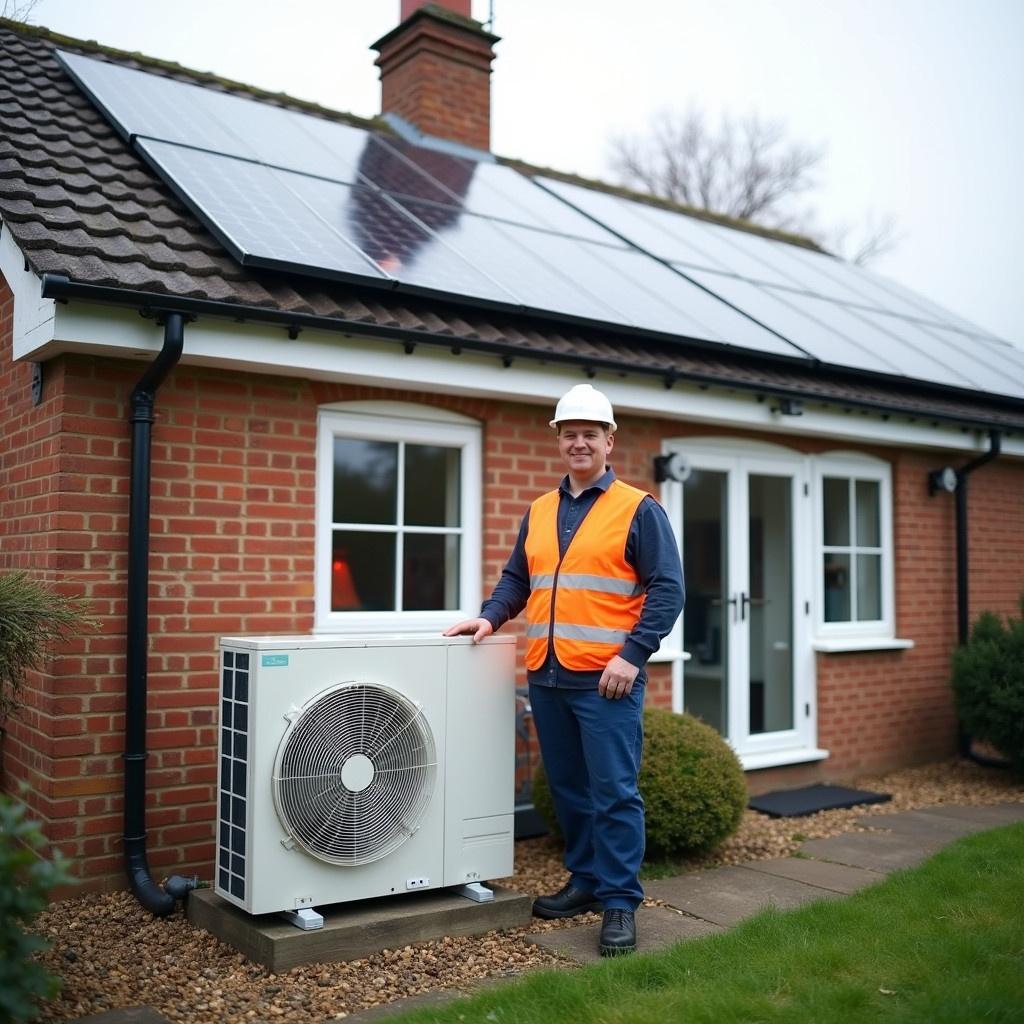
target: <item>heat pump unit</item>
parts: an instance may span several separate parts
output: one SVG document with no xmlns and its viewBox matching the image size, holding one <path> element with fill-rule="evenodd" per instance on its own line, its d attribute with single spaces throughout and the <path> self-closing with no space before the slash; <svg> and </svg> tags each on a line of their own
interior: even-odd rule
<svg viewBox="0 0 1024 1024">
<path fill-rule="evenodd" d="M 514 796 L 514 637 L 492 637 L 477 645 L 467 638 L 385 636 L 368 638 L 284 637 L 222 638 L 218 848 L 215 891 L 250 914 L 293 911 L 354 900 L 473 883 L 513 873 Z"/>
</svg>

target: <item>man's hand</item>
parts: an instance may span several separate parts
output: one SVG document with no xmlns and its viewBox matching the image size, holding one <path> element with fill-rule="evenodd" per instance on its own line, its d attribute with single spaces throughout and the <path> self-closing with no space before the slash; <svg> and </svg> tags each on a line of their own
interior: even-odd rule
<svg viewBox="0 0 1024 1024">
<path fill-rule="evenodd" d="M 639 668 L 628 662 L 619 655 L 615 655 L 607 664 L 600 678 L 598 689 L 601 696 L 610 699 L 620 699 L 630 693 L 634 682 L 639 672 Z"/>
<path fill-rule="evenodd" d="M 494 632 L 493 627 L 489 620 L 481 617 L 460 622 L 445 630 L 442 635 L 450 637 L 467 634 L 473 634 L 473 642 L 478 643 Z"/>
</svg>

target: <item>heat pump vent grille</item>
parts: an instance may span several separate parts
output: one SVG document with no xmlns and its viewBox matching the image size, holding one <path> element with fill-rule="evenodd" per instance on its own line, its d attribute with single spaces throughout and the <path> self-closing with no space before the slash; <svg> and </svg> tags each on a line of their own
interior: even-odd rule
<svg viewBox="0 0 1024 1024">
<path fill-rule="evenodd" d="M 291 838 L 315 857 L 339 865 L 359 865 L 383 858 L 398 848 L 416 831 L 433 793 L 438 761 L 432 734 L 419 706 L 400 693 L 381 684 L 344 684 L 317 696 L 301 710 L 282 739 L 275 764 L 273 790 L 277 811 Z"/>
<path fill-rule="evenodd" d="M 222 675 L 220 798 L 218 833 L 218 880 L 221 887 L 239 899 L 245 899 L 246 862 L 245 858 L 249 763 L 248 739 L 249 721 L 249 654 L 225 652 Z"/>
</svg>

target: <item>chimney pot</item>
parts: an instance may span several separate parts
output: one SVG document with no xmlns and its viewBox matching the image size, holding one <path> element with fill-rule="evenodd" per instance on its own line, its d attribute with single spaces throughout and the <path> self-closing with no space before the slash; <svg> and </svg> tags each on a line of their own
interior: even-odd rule
<svg viewBox="0 0 1024 1024">
<path fill-rule="evenodd" d="M 401 22 L 405 21 L 420 7 L 432 2 L 441 7 L 446 8 L 466 18 L 471 18 L 471 0 L 401 0 Z"/>
</svg>

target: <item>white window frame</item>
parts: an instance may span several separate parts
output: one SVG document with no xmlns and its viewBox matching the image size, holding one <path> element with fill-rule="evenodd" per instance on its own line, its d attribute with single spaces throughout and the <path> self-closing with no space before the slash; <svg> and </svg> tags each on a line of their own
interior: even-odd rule
<svg viewBox="0 0 1024 1024">
<path fill-rule="evenodd" d="M 895 555 L 893 539 L 892 469 L 889 463 L 881 459 L 854 452 L 827 452 L 812 458 L 814 502 L 815 574 L 815 634 L 827 650 L 828 641 L 845 639 L 856 640 L 891 640 L 895 638 L 894 567 Z M 875 482 L 879 483 L 879 498 L 881 569 L 881 617 L 875 620 L 831 622 L 825 620 L 824 565 L 825 554 L 824 531 L 824 481 L 826 477 Z M 851 593 L 855 585 L 855 566 L 851 565 Z"/>
<path fill-rule="evenodd" d="M 320 407 L 318 414 L 314 589 L 314 631 L 320 633 L 375 634 L 387 632 L 435 633 L 464 618 L 477 616 L 480 608 L 482 515 L 481 427 L 477 421 L 454 412 L 411 403 L 369 401 L 338 403 Z M 462 533 L 458 589 L 458 608 L 438 611 L 336 612 L 330 608 L 334 438 L 339 437 L 453 447 L 460 449 L 460 520 Z"/>
</svg>

